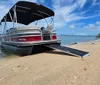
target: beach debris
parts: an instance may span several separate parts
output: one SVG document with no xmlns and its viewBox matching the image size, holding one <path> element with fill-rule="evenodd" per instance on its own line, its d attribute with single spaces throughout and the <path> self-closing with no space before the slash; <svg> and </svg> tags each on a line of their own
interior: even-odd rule
<svg viewBox="0 0 100 85">
<path fill-rule="evenodd" d="M 93 41 L 92 44 L 95 44 Z"/>
<path fill-rule="evenodd" d="M 74 76 L 75 79 L 78 77 Z"/>
<path fill-rule="evenodd" d="M 12 68 L 12 69 L 14 72 L 16 68 Z"/>
<path fill-rule="evenodd" d="M 18 65 L 17 65 L 18 68 L 22 66 Z"/>
<path fill-rule="evenodd" d="M 87 68 L 84 68 L 84 71 L 87 71 Z"/>
<path fill-rule="evenodd" d="M 72 43 L 69 45 L 79 44 L 76 42 Z"/>
<path fill-rule="evenodd" d="M 1 79 L 0 77 L 0 81 L 4 79 L 3 76 Z"/>
<path fill-rule="evenodd" d="M 26 68 L 28 67 L 24 68 L 26 70 L 29 68 Z"/>
</svg>

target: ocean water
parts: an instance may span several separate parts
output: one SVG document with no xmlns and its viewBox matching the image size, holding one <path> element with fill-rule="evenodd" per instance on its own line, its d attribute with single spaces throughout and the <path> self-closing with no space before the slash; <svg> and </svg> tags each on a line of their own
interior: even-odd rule
<svg viewBox="0 0 100 85">
<path fill-rule="evenodd" d="M 98 39 L 94 36 L 80 36 L 68 35 L 58 35 L 57 38 L 61 40 L 61 44 L 64 45 L 71 44 L 75 43 L 84 42 L 95 40 Z"/>
</svg>

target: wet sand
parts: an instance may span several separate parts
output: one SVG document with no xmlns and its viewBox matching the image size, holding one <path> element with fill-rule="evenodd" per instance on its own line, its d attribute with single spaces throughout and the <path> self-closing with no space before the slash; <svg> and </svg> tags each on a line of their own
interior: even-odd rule
<svg viewBox="0 0 100 85">
<path fill-rule="evenodd" d="M 63 52 L 57 50 L 45 52 L 43 53 L 33 55 L 22 57 L 17 56 L 13 56 L 10 58 L 4 58 L 0 60 L 0 85 L 100 85 L 100 42 L 98 41 L 92 41 L 94 42 L 89 42 L 81 43 L 69 46 L 71 47 L 86 51 L 90 52 L 90 56 L 88 57 L 83 58 L 79 57 L 72 56 L 70 55 L 66 55 L 62 53 Z"/>
</svg>

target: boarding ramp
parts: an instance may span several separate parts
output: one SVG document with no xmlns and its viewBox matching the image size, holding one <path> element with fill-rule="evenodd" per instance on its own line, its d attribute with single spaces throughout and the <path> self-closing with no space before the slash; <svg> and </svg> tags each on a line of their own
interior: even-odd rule
<svg viewBox="0 0 100 85">
<path fill-rule="evenodd" d="M 89 52 L 82 51 L 77 49 L 72 48 L 59 45 L 54 44 L 52 45 L 45 45 L 45 46 L 50 48 L 59 50 L 65 53 L 70 54 L 76 56 L 84 57 L 89 56 Z"/>
</svg>

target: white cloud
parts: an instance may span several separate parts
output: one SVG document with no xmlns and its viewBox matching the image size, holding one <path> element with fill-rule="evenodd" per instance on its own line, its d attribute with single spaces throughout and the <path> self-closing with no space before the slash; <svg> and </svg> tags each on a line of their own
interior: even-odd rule
<svg viewBox="0 0 100 85">
<path fill-rule="evenodd" d="M 74 4 L 70 6 L 66 6 L 56 9 L 55 10 L 55 20 L 56 18 L 55 22 L 59 22 L 57 21 L 62 22 L 63 25 L 65 22 L 69 22 L 75 20 L 73 19 L 77 20 L 75 19 L 76 17 L 74 13 L 74 15 L 70 13 L 72 12 L 77 8 L 77 4 Z M 77 18 L 78 18 L 78 17 L 77 16 Z"/>
<path fill-rule="evenodd" d="M 92 0 L 93 4 L 92 2 L 92 5 L 96 5 L 96 1 L 98 0 Z"/>
<path fill-rule="evenodd" d="M 100 21 L 98 21 L 97 20 L 96 25 L 100 25 Z"/>
<path fill-rule="evenodd" d="M 97 30 L 100 30 L 100 21 L 95 22 L 97 23 L 86 25 L 88 26 L 84 26 L 84 28 Z"/>
<path fill-rule="evenodd" d="M 82 12 L 79 13 L 82 15 L 83 15 L 88 12 L 92 10 L 90 9 L 88 10 L 86 10 Z"/>
<path fill-rule="evenodd" d="M 2 16 L 6 16 L 5 15 L 8 11 L 9 10 L 8 7 L 1 5 L 0 6 L 0 10 L 4 10 L 2 11 L 0 11 L 0 20 L 4 17 Z"/>
<path fill-rule="evenodd" d="M 0 1 L 0 4 L 2 4 L 6 6 L 8 4 L 12 4 L 12 5 L 19 1 L 28 1 L 33 2 L 37 2 L 37 0 L 9 0 L 7 1 Z"/>
<path fill-rule="evenodd" d="M 80 7 L 81 8 L 84 6 L 87 1 L 88 0 L 77 0 L 77 3 Z"/>
<path fill-rule="evenodd" d="M 85 14 L 86 13 L 90 11 L 92 9 L 86 10 L 83 12 L 74 12 L 78 9 L 80 9 L 84 7 L 84 6 L 87 2 L 87 0 L 76 0 L 76 2 L 72 3 L 74 1 L 72 0 L 52 0 L 55 13 L 55 16 L 56 20 L 55 21 L 57 24 L 58 26 L 58 23 L 63 25 L 59 25 L 61 26 L 67 24 L 65 23 L 70 23 L 74 21 L 86 19 L 94 18 L 100 16 L 100 13 L 99 13 L 95 15 L 90 14 L 92 15 L 90 16 L 84 16 Z M 68 5 L 64 5 L 64 6 L 61 4 L 65 3 L 63 4 L 68 3 L 66 2 L 71 3 L 73 4 Z"/>
<path fill-rule="evenodd" d="M 16 0 L 11 0 L 11 2 L 15 3 L 19 1 L 21 1 L 23 0 L 18 0 L 14 1 Z M 37 0 L 24 0 L 22 1 L 26 1 L 37 2 Z"/>
<path fill-rule="evenodd" d="M 75 26 L 76 25 L 72 24 L 68 27 L 72 29 L 73 28 L 75 28 Z"/>
<path fill-rule="evenodd" d="M 72 2 L 76 0 L 61 0 L 62 3 L 66 3 L 68 5 L 74 3 Z"/>
</svg>

